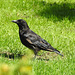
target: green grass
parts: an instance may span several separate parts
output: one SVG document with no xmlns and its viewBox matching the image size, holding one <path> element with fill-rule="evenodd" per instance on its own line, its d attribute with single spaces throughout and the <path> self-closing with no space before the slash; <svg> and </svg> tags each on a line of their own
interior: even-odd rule
<svg viewBox="0 0 75 75">
<path fill-rule="evenodd" d="M 56 53 L 51 53 L 40 51 L 38 55 L 43 54 L 42 58 L 48 58 L 49 60 L 50 61 L 44 60 L 28 60 L 28 64 L 25 63 L 27 59 L 26 60 L 25 59 L 23 64 L 21 61 L 24 61 L 23 60 L 15 57 L 14 60 L 13 59 L 5 58 L 5 57 L 1 55 L 0 58 L 0 65 L 4 64 L 8 65 L 8 66 L 11 70 L 9 75 L 15 75 L 16 72 L 16 75 L 23 75 L 26 73 L 20 73 L 19 71 L 20 67 L 24 65 L 31 66 L 32 66 L 32 71 L 33 75 L 73 75 L 75 74 L 74 70 L 75 70 L 75 51 L 74 52 L 75 48 L 75 0 L 40 0 L 36 1 L 38 0 L 15 0 L 17 1 L 11 0 L 0 0 L 0 52 L 9 52 L 15 54 L 15 56 L 18 54 L 24 55 L 28 56 L 29 54 L 29 57 L 33 55 L 31 51 L 27 48 L 21 44 L 19 37 L 18 30 L 18 26 L 10 21 L 20 19 L 22 19 L 26 20 L 30 28 L 31 29 L 39 35 L 46 40 L 54 47 L 60 51 L 64 56 L 63 59 L 61 56 L 54 54 Z M 20 63 L 21 65 L 21 66 L 19 65 Z M 2 71 L 4 72 L 3 69 Z M 1 74 L 4 75 L 6 74 Z M 31 75 L 30 73 L 29 75 Z M 1 67 L 2 69 L 2 66 Z"/>
</svg>

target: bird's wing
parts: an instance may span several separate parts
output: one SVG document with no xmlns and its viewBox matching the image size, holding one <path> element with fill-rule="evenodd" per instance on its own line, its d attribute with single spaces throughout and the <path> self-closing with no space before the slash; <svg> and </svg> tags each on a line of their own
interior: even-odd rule
<svg viewBox="0 0 75 75">
<path fill-rule="evenodd" d="M 37 40 L 37 41 L 33 43 L 38 46 L 40 48 L 44 50 L 46 50 L 51 46 L 48 42 L 41 38 L 40 37 L 40 41 Z"/>
<path fill-rule="evenodd" d="M 40 48 L 41 49 L 48 49 L 48 48 L 50 45 L 48 42 L 43 39 L 38 35 L 37 34 L 32 32 L 33 33 L 24 34 L 24 37 L 26 37 L 26 39 L 30 44 L 35 45 L 35 46 Z"/>
</svg>

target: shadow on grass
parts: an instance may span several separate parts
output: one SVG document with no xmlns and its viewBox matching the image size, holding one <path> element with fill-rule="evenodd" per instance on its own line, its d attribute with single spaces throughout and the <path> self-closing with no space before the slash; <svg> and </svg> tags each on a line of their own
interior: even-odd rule
<svg viewBox="0 0 75 75">
<path fill-rule="evenodd" d="M 20 54 L 16 54 L 8 52 L 0 52 L 0 56 L 5 57 L 10 59 L 21 58 L 25 55 Z M 49 59 L 43 58 L 37 58 L 37 60 L 41 60 L 42 62 L 42 60 L 47 61 L 49 61 Z"/>
<path fill-rule="evenodd" d="M 21 58 L 25 55 L 19 54 L 18 54 L 7 52 L 0 52 L 0 56 L 5 57 L 11 59 L 17 58 Z"/>
<path fill-rule="evenodd" d="M 49 59 L 43 58 L 37 58 L 37 60 L 40 60 L 43 61 L 41 60 L 45 61 L 49 61 Z"/>
<path fill-rule="evenodd" d="M 68 2 L 64 3 L 66 2 L 62 3 L 47 3 L 44 1 L 40 1 L 42 2 L 39 2 L 40 7 L 39 11 L 36 12 L 36 14 L 47 18 L 49 19 L 50 18 L 55 21 L 57 20 L 60 21 L 65 18 L 67 18 L 71 21 L 75 21 L 75 3 L 66 3 Z M 37 9 L 37 8 L 36 7 L 36 9 Z M 53 18 L 52 19 L 52 17 L 53 17 Z"/>
</svg>

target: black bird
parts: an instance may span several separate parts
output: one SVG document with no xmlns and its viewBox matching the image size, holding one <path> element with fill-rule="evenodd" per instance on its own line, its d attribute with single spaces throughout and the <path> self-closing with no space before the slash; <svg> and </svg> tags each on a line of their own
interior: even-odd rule
<svg viewBox="0 0 75 75">
<path fill-rule="evenodd" d="M 18 19 L 20 20 L 13 20 L 12 22 L 16 23 L 18 25 L 19 29 L 19 33 L 20 39 L 22 43 L 22 44 L 31 49 L 34 51 L 35 56 L 36 58 L 36 56 L 38 52 L 38 51 L 43 50 L 47 51 L 54 52 L 62 56 L 64 56 L 60 53 L 61 52 L 51 46 L 47 41 L 43 39 L 38 35 L 31 30 L 30 29 L 26 21 L 22 19 Z"/>
</svg>

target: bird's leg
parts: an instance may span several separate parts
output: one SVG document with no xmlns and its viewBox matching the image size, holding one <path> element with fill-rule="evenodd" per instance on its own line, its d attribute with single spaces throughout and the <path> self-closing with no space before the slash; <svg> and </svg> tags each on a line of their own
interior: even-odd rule
<svg viewBox="0 0 75 75">
<path fill-rule="evenodd" d="M 35 55 L 34 59 L 36 59 L 36 56 L 38 55 Z"/>
<path fill-rule="evenodd" d="M 35 59 L 37 55 L 37 51 L 35 49 L 34 53 L 35 55 L 34 59 Z"/>
</svg>

